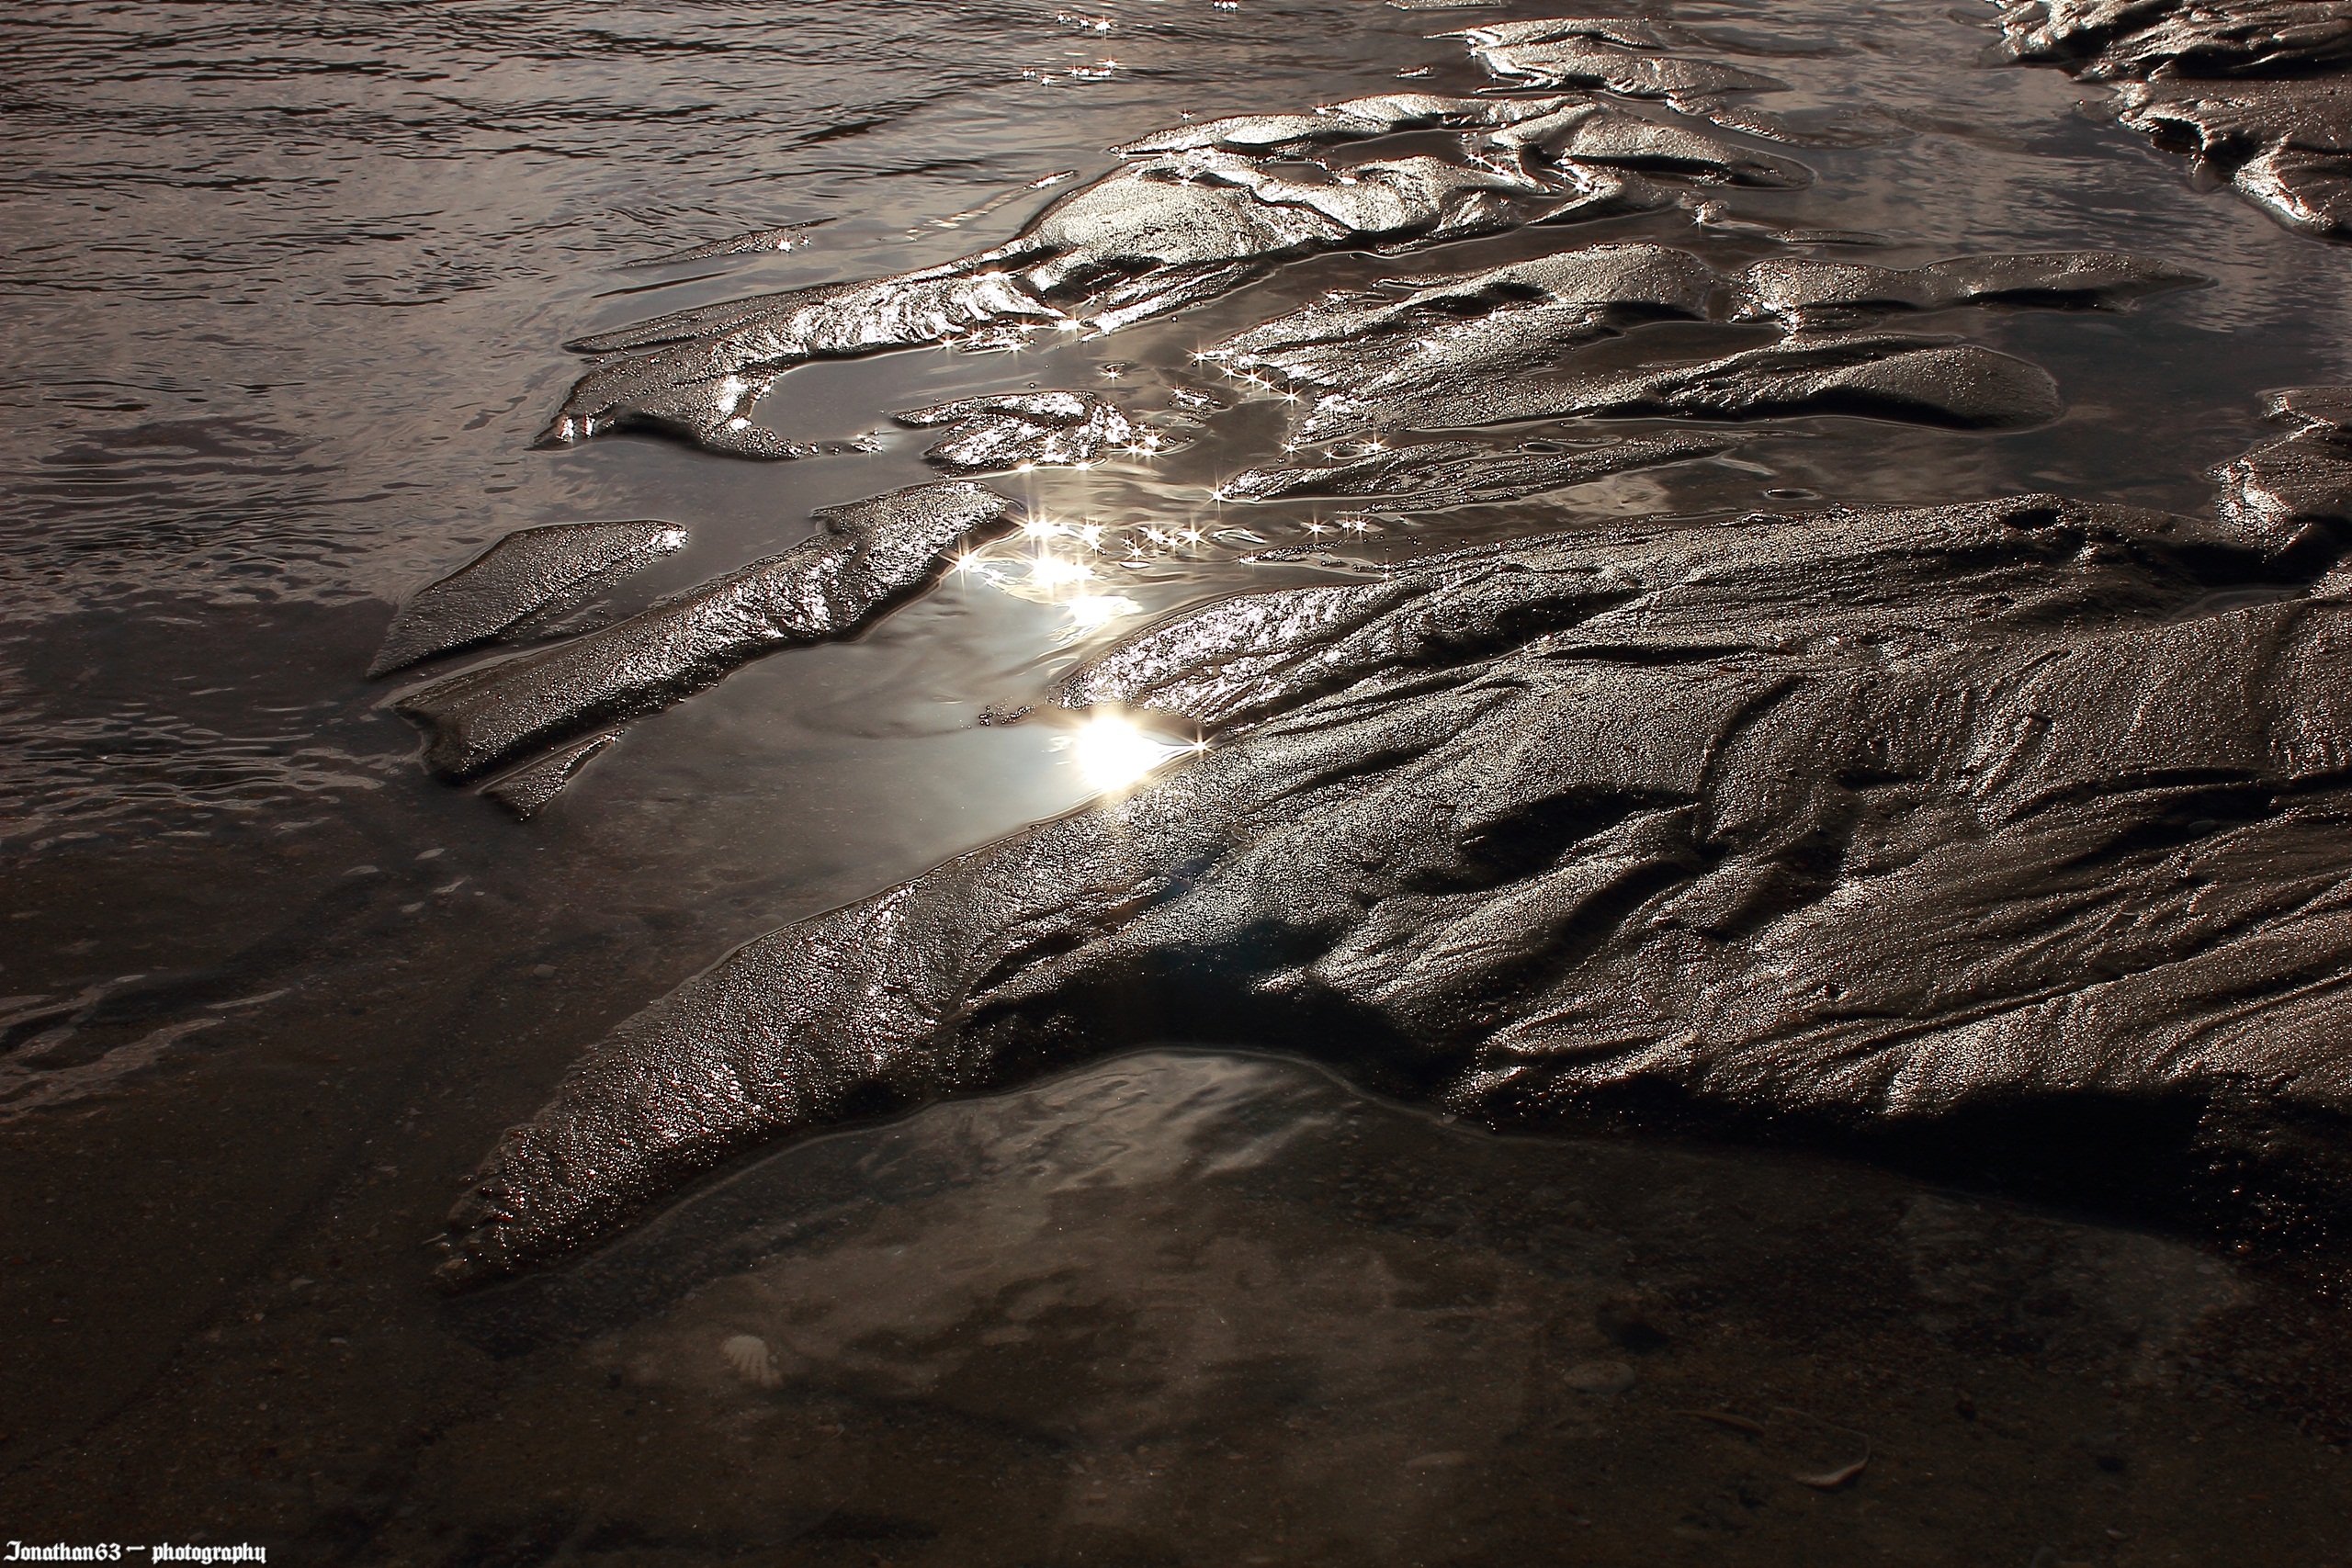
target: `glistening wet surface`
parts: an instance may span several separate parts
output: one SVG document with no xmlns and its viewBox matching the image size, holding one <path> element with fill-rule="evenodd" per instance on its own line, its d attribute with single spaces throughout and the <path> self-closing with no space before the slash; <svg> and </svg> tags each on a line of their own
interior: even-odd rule
<svg viewBox="0 0 2352 1568">
<path fill-rule="evenodd" d="M 1265 747 L 1184 684 L 1141 739 L 1057 705 L 1080 670 L 1152 673 L 1147 627 L 1244 591 L 1410 588 L 1413 563 L 1534 534 L 1592 536 L 1526 569 L 1665 582 L 1623 536 L 1825 508 L 1942 508 L 2028 491 L 2181 513 L 2208 535 L 2051 511 L 2012 533 L 2080 548 L 1984 565 L 2011 604 L 1917 594 L 1869 645 L 2145 634 L 2151 669 L 2201 627 L 2336 596 L 2276 460 L 2218 525 L 2211 469 L 2299 426 L 2325 449 L 2328 406 L 2263 423 L 2268 391 L 2345 381 L 2346 251 L 2273 219 L 2325 228 L 2326 127 L 2246 132 L 2200 171 L 2097 106 L 2150 60 L 2057 27 L 2000 63 L 1991 6 L 1692 4 L 1545 31 L 1561 7 L 1189 1 L 909 6 L 20 6 L 6 16 L 5 429 L 0 1152 L 11 1354 L 0 1361 L 0 1531 L 28 1541 L 253 1540 L 288 1562 L 2330 1562 L 2345 1555 L 2351 1360 L 2322 1201 L 2093 1179 L 2149 1131 L 2058 1117 L 1957 1139 L 1787 1127 L 1702 1143 L 1681 1113 L 1438 1118 L 1446 1083 L 1396 1066 L 1411 1026 L 1317 1013 L 1287 1035 L 1233 1008 L 1122 1028 L 1120 1055 L 1040 1059 L 894 1121 L 683 1159 L 591 1225 L 522 1237 L 518 1282 L 444 1296 L 433 1242 L 482 1155 L 614 1027 L 742 944 L 1093 801 L 1124 766 L 1188 787 Z M 1013 245 L 1052 203 L 1119 183 L 1273 217 L 1224 251 L 1109 268 L 1088 236 L 967 269 L 933 347 L 636 377 L 562 446 L 536 446 L 590 363 L 562 345 L 726 301 L 937 268 Z M 527 640 L 636 661 L 480 769 L 541 768 L 489 799 L 429 774 L 390 697 L 497 663 Z M 2087 864 L 2136 898 L 2172 874 L 2153 851 L 2245 829 L 2255 883 L 2328 865 L 2324 789 L 2280 826 L 2212 767 Z M 674 667 L 647 664 L 640 611 L 739 577 L 797 614 Z M 2328 1072 L 2304 1063 L 2292 1125 L 2241 1127 L 2245 1183 L 2321 1170 Z M 371 682 L 397 604 L 477 558 L 437 623 L 451 651 Z M 2333 710 L 2264 689 L 2265 713 L 2306 716 L 2265 791 L 2323 778 Z M 855 504 L 944 479 L 939 445 L 1020 513 Z M 2104 296 L 2047 256 L 2096 251 L 2211 281 Z M 1500 649 L 1544 635 L 1553 670 L 1606 639 L 1500 617 Z M 1379 294 L 1394 342 L 1361 314 L 1318 339 L 1329 293 Z M 781 463 L 740 456 L 753 427 L 825 452 Z M 949 531 L 882 560 L 912 515 Z M 1847 582 L 1839 554 L 1771 557 Z M 2064 682 L 2028 708 L 2063 724 Z"/>
</svg>

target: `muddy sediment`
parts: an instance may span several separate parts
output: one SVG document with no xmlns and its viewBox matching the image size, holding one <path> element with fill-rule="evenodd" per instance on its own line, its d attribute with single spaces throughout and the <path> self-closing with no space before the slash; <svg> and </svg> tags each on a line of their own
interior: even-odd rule
<svg viewBox="0 0 2352 1568">
<path fill-rule="evenodd" d="M 21 1201 L 0 1221 L 0 1297 L 21 1348 L 1 1374 L 0 1500 L 28 1540 L 249 1540 L 303 1562 L 1267 1562 L 2333 1561 L 2344 1494 L 2341 659 L 2352 469 L 2344 253 L 2207 183 L 2324 212 L 2341 152 L 2328 6 L 2052 4 L 2066 58 L 1984 70 L 1996 11 L 1809 4 L 1560 19 L 1534 2 L 1045 6 L 658 7 L 607 25 L 499 1 L 441 13 L 29 2 L 0 21 L 28 85 L 11 98 L 15 380 L 0 739 L 0 1115 Z M 2202 171 L 2074 112 L 2101 82 Z M 422 1290 L 451 1198 L 469 1192 L 447 1256 L 458 1296 Z M 418 729 L 466 791 L 417 768 Z"/>
<path fill-rule="evenodd" d="M 495 1154 L 454 1219 L 447 1278 L 469 1282 L 559 1257 L 749 1146 L 935 1096 L 977 1090 L 1169 1035 L 1311 1048 L 1371 1083 L 1498 1125 L 1623 1115 L 1675 1126 L 1798 1126 L 1872 1146 L 1983 1144 L 2076 1108 L 2142 1151 L 2117 1188 L 2253 1235 L 2327 1234 L 2352 1205 L 2352 1081 L 2334 1039 L 2348 950 L 2334 855 L 2352 725 L 2352 626 L 2342 576 L 2346 395 L 2322 387 L 2276 400 L 2287 433 L 2230 464 L 2201 517 L 2039 494 L 1963 504 L 1631 523 L 1432 554 L 1360 582 L 1245 595 L 1158 621 L 1065 679 L 1061 703 L 1191 728 L 1202 753 L 1150 784 L 749 944 L 615 1032 Z M 1216 118 L 1120 143 L 1121 170 L 1054 203 L 1008 244 L 928 270 L 681 311 L 574 345 L 620 356 L 581 378 L 550 439 L 650 422 L 728 454 L 793 457 L 821 449 L 750 418 L 764 388 L 806 360 L 935 344 L 1013 346 L 1042 327 L 1102 334 L 1224 295 L 1333 250 L 1406 251 L 1544 225 L 1685 208 L 1709 221 L 1693 188 L 1801 190 L 1815 172 L 1724 132 L 1794 126 L 1747 103 L 1786 84 L 1704 55 L 1704 35 L 1649 20 L 1504 21 L 1459 33 L 1490 77 L 1544 97 L 1385 94 L 1299 112 Z M 1726 267 L 1672 244 L 1614 242 L 1324 294 L 1194 355 L 1293 405 L 1285 457 L 1222 480 L 1214 500 L 1349 499 L 1405 514 L 1515 500 L 1643 468 L 1727 455 L 1740 438 L 1717 428 L 1606 442 L 1583 421 L 1637 418 L 1710 427 L 1853 418 L 1984 433 L 2036 428 L 2066 412 L 2046 368 L 1965 334 L 1893 331 L 1900 316 L 1964 328 L 1997 310 L 2118 310 L 2211 279 L 2165 257 L 2086 251 L 1959 254 L 1905 269 L 1790 254 Z M 439 771 L 458 777 L 698 689 L 778 639 L 708 639 L 670 606 L 576 646 L 460 676 L 402 700 Z M 1148 439 L 1115 400 L 1035 388 L 901 414 L 950 433 L 928 456 L 960 472 L 1089 465 Z M 2245 74 L 2312 63 L 2258 45 L 2201 53 L 2163 6 L 2009 14 L 2009 53 L 2171 93 L 2192 66 Z M 1851 113 L 1816 144 L 1864 147 L 1907 130 Z M 1451 148 L 1348 161 L 1332 149 L 1408 134 Z M 1681 323 L 1668 352 L 1600 351 L 1658 323 Z M 1448 433 L 1538 423 L 1548 435 L 1472 441 Z"/>
<path fill-rule="evenodd" d="M 2001 53 L 2018 63 L 2058 65 L 2083 80 L 2113 85 L 2119 118 L 2166 147 L 2187 153 L 2228 177 L 2240 193 L 2288 226 L 2330 237 L 2352 231 L 2352 99 L 2342 73 L 2352 58 L 2352 26 L 2335 6 L 2302 0 L 2226 0 L 2221 4 L 2167 0 L 2098 0 L 2089 4 L 2029 0 L 2003 11 Z"/>
<path fill-rule="evenodd" d="M 1069 680 L 1066 705 L 1152 710 L 1199 726 L 1209 749 L 1144 790 L 958 858 L 911 883 L 752 942 L 592 1051 L 539 1117 L 508 1135 L 453 1223 L 452 1279 L 490 1277 L 565 1252 L 741 1148 L 896 1104 L 986 1087 L 1170 1033 L 1316 1049 L 1367 1080 L 1492 1122 L 1564 1123 L 1627 1106 L 1696 1122 L 1796 1122 L 1865 1139 L 2040 1118 L 2078 1103 L 2131 1125 L 2175 1204 L 2220 1201 L 2231 1224 L 2285 1235 L 2337 1226 L 2352 1202 L 2352 1079 L 2337 1043 L 2352 998 L 2352 892 L 2337 850 L 2352 819 L 2352 607 L 2333 574 L 2342 492 L 2262 479 L 2289 461 L 2266 447 L 2227 477 L 2222 511 L 2204 519 L 2042 496 L 1894 512 L 1844 511 L 1565 535 L 1437 556 L 1373 583 L 1243 596 L 1154 626 Z M 2282 399 L 2308 445 L 2335 439 L 2334 391 Z"/>
<path fill-rule="evenodd" d="M 426 731 L 425 762 L 447 779 L 469 779 L 581 731 L 650 714 L 708 686 L 744 662 L 777 649 L 843 636 L 944 570 L 956 548 L 1003 530 L 1019 510 L 1014 502 L 981 485 L 955 481 L 916 488 L 821 511 L 820 534 L 791 551 L 757 562 L 587 636 L 458 673 L 397 694 L 390 705 Z"/>
<path fill-rule="evenodd" d="M 402 605 L 368 671 L 371 677 L 385 674 L 441 655 L 459 651 L 551 619 L 607 584 L 685 543 L 686 531 L 662 522 L 560 524 L 510 532 L 462 568 L 420 589 Z"/>
<path fill-rule="evenodd" d="M 1147 454 L 1158 451 L 1167 441 L 1161 434 L 1110 399 L 1065 389 L 966 399 L 897 414 L 899 423 L 918 428 L 946 427 L 947 434 L 923 454 L 932 461 L 956 473 L 998 472 L 1038 466 L 1084 466 L 1115 453 Z"/>
</svg>

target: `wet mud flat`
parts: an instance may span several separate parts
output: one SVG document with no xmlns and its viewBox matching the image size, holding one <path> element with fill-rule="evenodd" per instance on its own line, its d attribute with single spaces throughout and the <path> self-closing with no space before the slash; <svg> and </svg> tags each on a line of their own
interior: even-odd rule
<svg viewBox="0 0 2352 1568">
<path fill-rule="evenodd" d="M 560 13 L 486 10 L 428 35 L 390 13 L 334 26 L 135 8 L 14 34 L 63 87 L 25 99 L 20 376 L 9 384 L 8 915 L 0 937 L 5 1300 L 20 1353 L 0 1373 L 0 1511 L 24 1538 L 260 1540 L 288 1562 L 2328 1562 L 2346 1550 L 2346 1092 L 2339 1010 L 2351 371 L 2332 206 L 2337 24 L 2323 6 L 1739 7 L 1568 17 L 1541 6 L 1137 5 L 1085 12 L 731 11 L 584 29 Z"/>
<path fill-rule="evenodd" d="M 2340 1529 L 2342 1383 L 2329 1382 L 2335 1318 L 2293 1282 L 2246 1271 L 2193 1244 L 1809 1157 L 1764 1158 L 1645 1141 L 1506 1140 L 1373 1100 L 1304 1063 L 1227 1054 L 1157 1052 L 775 1156 L 710 1190 L 589 1265 L 435 1311 L 353 1264 L 423 1198 L 406 1166 L 343 1181 L 305 1242 L 275 1257 L 199 1337 L 201 1362 L 146 1390 L 147 1421 L 113 1424 L 75 1447 L 88 1513 L 58 1512 L 58 1529 L 164 1518 L 267 1537 L 290 1561 L 961 1562 L 1713 1561 L 2225 1561 L 2251 1537 L 2285 1561 L 2327 1562 Z"/>
<path fill-rule="evenodd" d="M 2323 1316 L 2191 1247 L 1804 1160 L 1751 1162 L 1635 1142 L 1509 1143 L 1372 1103 L 1300 1063 L 1231 1055 L 1146 1053 L 991 1102 L 950 1107 L 756 1166 L 577 1272 L 460 1306 L 450 1320 L 496 1392 L 417 1444 L 410 1487 L 452 1502 L 437 1517 L 378 1526 L 395 1551 L 484 1562 L 531 1550 L 608 1562 L 775 1551 L 800 1562 L 1563 1562 L 1762 1560 L 2050 1561 L 2213 1560 L 2252 1529 L 2287 1560 L 2325 1561 L 2344 1461 L 2291 1432 L 2335 1393 L 2302 1382 Z"/>
</svg>

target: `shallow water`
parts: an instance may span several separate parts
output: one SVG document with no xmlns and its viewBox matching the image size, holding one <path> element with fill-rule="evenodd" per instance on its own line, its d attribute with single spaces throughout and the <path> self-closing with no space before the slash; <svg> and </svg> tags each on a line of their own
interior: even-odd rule
<svg viewBox="0 0 2352 1568">
<path fill-rule="evenodd" d="M 796 370 L 758 412 L 795 435 L 881 438 L 876 451 L 775 466 L 626 434 L 551 452 L 529 446 L 580 367 L 563 340 L 713 299 L 938 263 L 1001 241 L 1121 142 L 1175 120 L 1483 83 L 1443 28 L 1547 7 L 1408 12 L 1363 1 L 896 6 L 836 0 L 797 7 L 19 6 L 0 20 L 6 308 L 0 854 L 6 854 L 0 1236 L 15 1352 L 0 1363 L 0 1530 L 29 1540 L 254 1540 L 293 1561 L 683 1560 L 764 1551 L 774 1562 L 2247 1561 L 2340 1556 L 2352 1348 L 2324 1292 L 2170 1237 L 1787 1153 L 1487 1137 L 1370 1100 L 1296 1064 L 1242 1055 L 1160 1054 L 769 1156 L 584 1262 L 511 1292 L 447 1303 L 425 1291 L 425 1241 L 495 1131 L 532 1111 L 582 1045 L 733 945 L 1087 799 L 1064 728 L 977 720 L 1045 697 L 1077 660 L 1156 611 L 1566 522 L 1835 502 L 1938 502 L 2036 488 L 2202 512 L 2212 465 L 2255 439 L 2261 389 L 2352 378 L 2343 312 L 2352 254 L 2292 233 L 2094 113 L 2063 74 L 1979 66 L 1989 28 L 1933 5 L 1679 6 L 1798 92 L 1770 107 L 1877 104 L 1912 132 L 1880 147 L 1791 150 L 1820 176 L 1808 189 L 1724 191 L 1736 231 L 1672 209 L 1394 257 L 1329 255 L 1156 324 L 1007 355 L 919 352 Z M 1869 231 L 1887 243 L 1821 253 L 1905 267 L 1962 252 L 2110 247 L 2196 266 L 2217 281 L 2119 314 L 1954 310 L 1921 319 L 2051 370 L 2068 411 L 2047 427 L 1992 435 L 1828 417 L 1773 423 L 1724 459 L 1623 475 L 1553 498 L 1335 532 L 1336 506 L 1218 504 L 1215 483 L 1270 457 L 1285 408 L 1191 361 L 1193 352 L 1333 288 L 1623 239 L 1690 246 L 1721 271 L 1784 250 L 1763 229 Z M 1149 410 L 1196 390 L 1231 405 L 1166 457 L 1001 481 L 1046 513 L 1098 522 L 1120 541 L 1097 594 L 1132 606 L 1100 624 L 1021 585 L 1018 542 L 846 643 L 793 651 L 640 723 L 528 824 L 426 776 L 366 670 L 400 597 L 515 527 L 582 519 L 665 519 L 690 539 L 582 613 L 608 618 L 801 539 L 811 510 L 936 477 L 890 412 L 1029 387 L 1107 389 Z M 805 247 L 631 266 L 730 235 L 806 223 Z M 1721 330 L 1661 325 L 1610 346 L 1633 362 Z M 739 1335 L 763 1341 L 776 1387 L 722 1357 Z M 1849 1464 L 1864 1434 L 1871 1466 L 1833 1491 L 1793 1481 Z"/>
</svg>

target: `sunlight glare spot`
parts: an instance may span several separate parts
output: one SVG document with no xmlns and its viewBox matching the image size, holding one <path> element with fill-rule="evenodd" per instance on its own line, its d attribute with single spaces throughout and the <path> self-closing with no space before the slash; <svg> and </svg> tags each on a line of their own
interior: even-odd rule
<svg viewBox="0 0 2352 1568">
<path fill-rule="evenodd" d="M 1073 598 L 1065 605 L 1074 630 L 1081 633 L 1093 631 L 1114 620 L 1137 613 L 1141 606 L 1134 600 L 1124 595 L 1081 595 Z"/>
<path fill-rule="evenodd" d="M 1103 716 L 1091 719 L 1078 731 L 1074 742 L 1075 760 L 1089 786 L 1104 793 L 1126 789 L 1169 759 L 1194 750 L 1159 741 L 1142 733 L 1130 722 L 1118 716 Z"/>
<path fill-rule="evenodd" d="M 1029 582 L 1036 588 L 1050 589 L 1091 580 L 1095 575 L 1091 568 L 1081 562 L 1053 556 L 1043 556 L 1031 562 L 1028 575 Z"/>
</svg>

